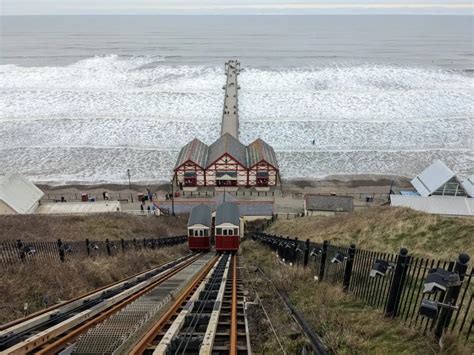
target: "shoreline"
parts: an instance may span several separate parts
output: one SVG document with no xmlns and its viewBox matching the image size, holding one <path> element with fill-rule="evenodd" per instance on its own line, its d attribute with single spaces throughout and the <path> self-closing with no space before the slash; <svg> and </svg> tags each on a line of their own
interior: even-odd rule
<svg viewBox="0 0 474 355">
<path fill-rule="evenodd" d="M 340 189 L 356 189 L 388 187 L 393 183 L 394 186 L 405 187 L 410 187 L 410 177 L 399 175 L 371 174 L 339 174 L 335 175 L 329 175 L 323 178 L 286 179 L 282 179 L 282 191 L 304 191 L 308 189 L 325 189 L 333 187 Z M 68 193 L 91 192 L 97 194 L 104 190 L 109 191 L 126 193 L 131 191 L 128 184 L 113 183 L 81 184 L 74 183 L 70 184 L 66 183 L 61 185 L 45 184 L 40 184 L 36 185 L 46 193 Z M 144 183 L 131 183 L 132 192 L 142 192 L 147 189 L 156 192 L 166 192 L 170 191 L 170 183 L 157 183 L 148 184 Z"/>
</svg>

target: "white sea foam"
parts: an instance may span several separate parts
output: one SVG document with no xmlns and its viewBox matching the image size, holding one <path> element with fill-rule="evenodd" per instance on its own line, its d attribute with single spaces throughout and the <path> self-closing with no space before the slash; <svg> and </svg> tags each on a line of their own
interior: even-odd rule
<svg viewBox="0 0 474 355">
<path fill-rule="evenodd" d="M 108 55 L 86 59 L 64 67 L 23 67 L 12 65 L 0 65 L 0 164 L 2 171 L 21 171 L 39 181 L 56 182 L 73 182 L 124 181 L 124 170 L 131 168 L 137 181 L 167 180 L 180 147 L 195 136 L 210 144 L 218 137 L 225 78 L 222 66 L 170 66 L 159 57 L 142 56 L 126 57 Z M 239 105 L 241 116 L 241 140 L 247 143 L 260 136 L 276 148 L 284 178 L 319 176 L 340 173 L 383 173 L 414 174 L 434 158 L 441 158 L 458 171 L 473 169 L 474 79 L 458 72 L 424 68 L 364 65 L 335 67 L 267 70 L 248 68 L 240 75 Z"/>
</svg>

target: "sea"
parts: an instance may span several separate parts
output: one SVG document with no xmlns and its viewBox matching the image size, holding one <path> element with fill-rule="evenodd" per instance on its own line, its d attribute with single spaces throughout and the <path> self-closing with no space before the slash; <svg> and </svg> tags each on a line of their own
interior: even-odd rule
<svg viewBox="0 0 474 355">
<path fill-rule="evenodd" d="M 438 157 L 457 172 L 472 173 L 474 166 L 474 79 L 473 16 L 342 15 L 338 16 L 46 16 L 0 17 L 0 175 L 19 171 L 36 182 L 56 185 L 69 184 L 124 183 L 129 169 L 134 183 L 155 183 L 169 180 L 180 148 L 195 137 L 209 144 L 218 139 L 223 106 L 224 64 L 227 59 L 240 59 L 243 70 L 239 78 L 240 140 L 247 144 L 259 137 L 275 147 L 283 179 L 314 179 L 336 174 L 389 174 L 413 176 Z"/>
</svg>

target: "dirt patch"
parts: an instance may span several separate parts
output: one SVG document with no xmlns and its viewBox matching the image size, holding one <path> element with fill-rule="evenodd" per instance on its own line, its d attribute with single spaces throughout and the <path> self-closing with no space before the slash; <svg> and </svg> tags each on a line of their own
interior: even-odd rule
<svg viewBox="0 0 474 355">
<path fill-rule="evenodd" d="M 0 241 L 20 239 L 26 241 L 53 241 L 59 239 L 67 241 L 88 239 L 98 241 L 105 240 L 106 238 L 113 239 L 153 238 L 186 234 L 186 226 L 187 220 L 184 216 L 172 217 L 148 217 L 138 216 L 122 213 L 101 214 L 77 216 L 17 215 L 0 216 Z"/>
<path fill-rule="evenodd" d="M 188 253 L 187 244 L 154 250 L 131 251 L 125 254 L 120 254 L 114 257 L 76 260 L 72 260 L 64 263 L 58 262 L 45 262 L 40 265 L 31 263 L 20 265 L 5 267 L 0 276 L 0 323 L 4 323 L 27 315 L 23 311 L 24 304 L 28 303 L 28 313 L 32 313 L 62 301 L 64 301 L 109 284 L 177 258 Z"/>
</svg>

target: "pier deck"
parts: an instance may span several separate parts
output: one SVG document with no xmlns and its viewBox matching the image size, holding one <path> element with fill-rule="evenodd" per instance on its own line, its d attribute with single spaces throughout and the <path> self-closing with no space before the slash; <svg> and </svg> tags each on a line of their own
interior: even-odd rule
<svg viewBox="0 0 474 355">
<path fill-rule="evenodd" d="M 225 64 L 227 78 L 225 88 L 225 96 L 221 130 L 221 135 L 228 133 L 238 139 L 239 130 L 238 111 L 238 89 L 237 76 L 239 75 L 240 67 L 240 62 L 234 60 L 230 60 Z"/>
</svg>

